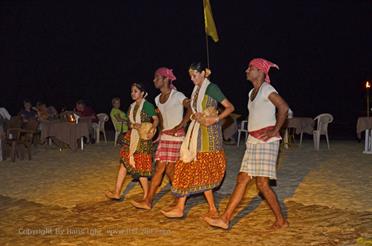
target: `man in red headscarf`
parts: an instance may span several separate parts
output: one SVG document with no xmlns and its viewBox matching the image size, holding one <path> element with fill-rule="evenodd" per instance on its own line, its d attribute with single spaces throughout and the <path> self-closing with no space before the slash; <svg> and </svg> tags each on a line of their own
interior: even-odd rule
<svg viewBox="0 0 372 246">
<path fill-rule="evenodd" d="M 247 146 L 241 165 L 241 167 L 233 193 L 225 210 L 221 217 L 215 218 L 205 218 L 206 222 L 213 226 L 228 229 L 234 211 L 244 196 L 247 186 L 253 178 L 256 178 L 256 186 L 267 202 L 275 216 L 276 220 L 270 228 L 277 229 L 288 226 L 288 223 L 282 214 L 280 206 L 275 193 L 271 188 L 269 184 L 269 179 L 276 179 L 276 167 L 280 138 L 279 131 L 287 118 L 288 106 L 284 100 L 270 84 L 270 78 L 268 72 L 271 67 L 279 68 L 276 64 L 261 58 L 257 58 L 250 61 L 249 65 L 246 71 L 247 79 L 252 83 L 254 88 L 249 92 L 248 108 L 249 112 L 248 127 L 249 135 L 246 146 Z M 276 117 L 276 108 L 278 112 Z"/>
<path fill-rule="evenodd" d="M 151 209 L 154 195 L 161 182 L 164 172 L 166 173 L 170 181 L 172 182 L 175 162 L 180 158 L 180 149 L 185 135 L 183 126 L 185 122 L 183 117 L 184 107 L 189 107 L 189 101 L 182 92 L 177 91 L 172 82 L 177 79 L 170 68 L 162 67 L 157 69 L 154 76 L 154 85 L 161 92 L 155 99 L 160 120 L 160 125 L 162 130 L 159 137 L 160 139 L 155 156 L 156 164 L 156 169 L 152 179 L 148 195 L 144 200 L 131 202 L 136 208 L 147 209 Z"/>
</svg>

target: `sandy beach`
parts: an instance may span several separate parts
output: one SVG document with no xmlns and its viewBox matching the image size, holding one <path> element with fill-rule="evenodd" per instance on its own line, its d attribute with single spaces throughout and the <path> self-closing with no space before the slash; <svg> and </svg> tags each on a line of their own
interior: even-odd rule
<svg viewBox="0 0 372 246">
<path fill-rule="evenodd" d="M 187 203 L 186 218 L 172 220 L 164 217 L 159 210 L 174 202 L 166 177 L 155 199 L 154 208 L 150 211 L 141 211 L 132 207 L 128 200 L 141 198 L 142 192 L 138 184 L 128 176 L 124 185 L 124 200 L 119 202 L 108 201 L 103 194 L 106 189 L 112 189 L 115 181 L 118 164 L 118 148 L 113 147 L 112 143 L 87 146 L 84 151 L 60 150 L 54 147 L 40 146 L 34 149 L 33 161 L 0 162 L 0 245 L 43 245 L 152 245 L 183 245 L 192 243 L 196 245 L 372 245 L 372 155 L 362 154 L 363 144 L 355 141 L 332 141 L 330 151 L 323 142 L 319 152 L 315 151 L 311 141 L 305 141 L 301 147 L 297 145 L 281 150 L 278 166 L 278 179 L 274 187 L 290 224 L 289 228 L 273 232 L 268 230 L 274 219 L 268 206 L 260 197 L 253 184 L 250 185 L 234 219 L 230 230 L 226 231 L 210 227 L 199 218 L 209 209 L 202 195 L 189 198 Z M 228 168 L 224 182 L 215 195 L 220 212 L 225 208 L 233 188 L 245 148 L 244 144 L 239 147 L 228 145 L 225 149 L 228 159 Z"/>
</svg>

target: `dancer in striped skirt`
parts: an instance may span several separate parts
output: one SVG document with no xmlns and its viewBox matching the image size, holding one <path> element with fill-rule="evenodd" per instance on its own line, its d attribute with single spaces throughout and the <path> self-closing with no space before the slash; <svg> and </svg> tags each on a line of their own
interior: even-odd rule
<svg viewBox="0 0 372 246">
<path fill-rule="evenodd" d="M 155 98 L 155 102 L 158 109 L 158 113 L 160 120 L 160 125 L 162 129 L 160 133 L 160 139 L 155 156 L 156 164 L 156 169 L 152 179 L 148 195 L 142 201 L 131 201 L 132 205 L 141 209 L 151 209 L 153 198 L 157 190 L 161 183 L 164 172 L 165 172 L 171 182 L 173 180 L 174 164 L 179 159 L 180 153 L 180 148 L 185 135 L 184 130 L 184 123 L 183 119 L 184 107 L 188 107 L 189 101 L 182 92 L 177 91 L 172 83 L 176 78 L 171 69 L 163 67 L 156 70 L 154 78 L 154 86 L 162 92 Z"/>
<path fill-rule="evenodd" d="M 246 71 L 247 79 L 251 81 L 254 88 L 250 91 L 248 103 L 249 115 L 248 126 L 249 136 L 247 141 L 245 154 L 242 161 L 240 171 L 237 177 L 237 181 L 235 188 L 223 215 L 218 218 L 213 218 L 207 217 L 203 219 L 212 226 L 228 229 L 233 214 L 243 197 L 247 186 L 253 178 L 256 178 L 256 185 L 259 191 L 261 192 L 275 216 L 276 220 L 270 229 L 278 229 L 289 226 L 283 215 L 276 195 L 269 185 L 269 179 L 276 179 L 276 166 L 278 155 L 280 137 L 279 132 L 287 117 L 288 105 L 284 100 L 270 84 L 270 79 L 268 74 L 270 67 L 280 68 L 276 65 L 262 58 L 256 58 L 251 61 Z"/>
</svg>

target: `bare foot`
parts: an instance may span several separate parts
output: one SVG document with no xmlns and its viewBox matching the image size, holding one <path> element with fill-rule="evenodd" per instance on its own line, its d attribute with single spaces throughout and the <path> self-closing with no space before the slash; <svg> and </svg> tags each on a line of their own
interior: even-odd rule
<svg viewBox="0 0 372 246">
<path fill-rule="evenodd" d="M 151 208 L 151 206 L 143 200 L 139 201 L 137 201 L 133 200 L 129 202 L 135 207 L 139 209 L 141 209 L 150 210 Z"/>
<path fill-rule="evenodd" d="M 204 219 L 208 224 L 212 226 L 221 228 L 227 230 L 229 227 L 229 222 L 224 221 L 223 219 L 219 217 L 220 218 L 215 218 L 205 217 Z"/>
<path fill-rule="evenodd" d="M 182 218 L 184 214 L 183 215 L 183 210 L 180 209 L 176 207 L 172 208 L 171 210 L 167 211 L 161 210 L 161 213 L 165 216 L 169 218 Z"/>
<path fill-rule="evenodd" d="M 287 228 L 289 227 L 289 225 L 288 221 L 284 220 L 282 221 L 277 221 L 268 229 L 271 230 L 277 230 Z"/>
<path fill-rule="evenodd" d="M 112 200 L 120 200 L 121 198 L 119 194 L 114 194 L 114 193 L 110 191 L 106 191 L 105 194 L 106 197 Z"/>
</svg>

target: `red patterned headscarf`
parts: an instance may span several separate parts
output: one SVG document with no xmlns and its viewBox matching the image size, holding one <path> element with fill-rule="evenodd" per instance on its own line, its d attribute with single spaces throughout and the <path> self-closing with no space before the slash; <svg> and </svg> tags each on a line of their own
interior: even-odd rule
<svg viewBox="0 0 372 246">
<path fill-rule="evenodd" d="M 254 58 L 256 59 L 252 59 L 249 63 L 249 66 L 253 66 L 260 70 L 264 72 L 266 76 L 265 75 L 265 80 L 268 84 L 269 83 L 271 82 L 268 73 L 271 67 L 273 67 L 279 69 L 278 65 L 275 64 L 269 61 L 262 58 Z"/>
<path fill-rule="evenodd" d="M 176 78 L 174 74 L 173 75 L 173 70 L 165 67 L 161 67 L 159 68 L 155 71 L 155 75 L 156 74 L 169 79 L 170 81 L 170 86 L 172 89 L 176 89 L 176 88 L 173 84 L 172 82 L 177 79 Z"/>
<path fill-rule="evenodd" d="M 165 67 L 160 67 L 162 68 L 158 68 L 155 73 L 156 74 L 160 75 L 160 76 L 168 78 L 171 82 L 175 80 L 176 80 L 176 78 L 174 74 L 173 75 L 173 70 Z"/>
</svg>

